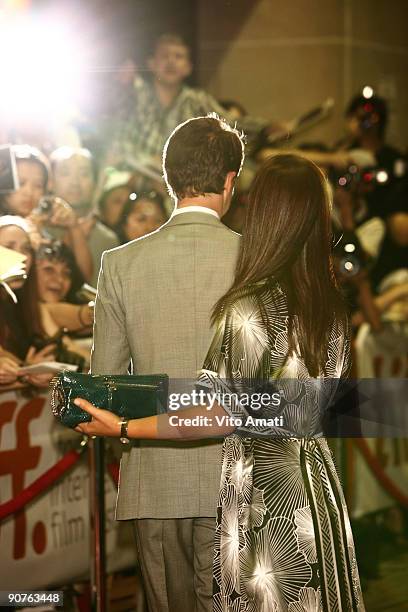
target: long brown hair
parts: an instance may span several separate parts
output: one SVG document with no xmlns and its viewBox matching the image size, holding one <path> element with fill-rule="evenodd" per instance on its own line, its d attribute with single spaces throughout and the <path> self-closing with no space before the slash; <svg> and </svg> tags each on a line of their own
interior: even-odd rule
<svg viewBox="0 0 408 612">
<path fill-rule="evenodd" d="M 15 354 L 23 360 L 34 336 L 46 336 L 42 321 L 36 276 L 35 252 L 31 244 L 32 265 L 23 286 L 15 291 L 18 303 L 14 305 L 4 288 L 0 286 L 0 346 Z M 5 215 L 0 217 L 0 229 L 11 225 L 17 227 L 26 233 L 31 242 L 30 233 L 31 227 L 29 222 L 19 216 Z M 7 314 L 11 316 L 12 320 L 7 320 Z"/>
<path fill-rule="evenodd" d="M 276 279 L 286 294 L 289 318 L 289 354 L 297 350 L 297 346 L 311 376 L 315 376 L 325 369 L 328 341 L 334 320 L 346 320 L 345 304 L 336 284 L 331 261 L 331 224 L 330 219 L 331 197 L 327 181 L 322 171 L 313 163 L 299 156 L 286 154 L 269 158 L 259 169 L 250 189 L 241 245 L 233 284 L 226 294 L 214 305 L 213 322 L 219 317 L 226 306 L 245 288 L 261 280 Z"/>
</svg>

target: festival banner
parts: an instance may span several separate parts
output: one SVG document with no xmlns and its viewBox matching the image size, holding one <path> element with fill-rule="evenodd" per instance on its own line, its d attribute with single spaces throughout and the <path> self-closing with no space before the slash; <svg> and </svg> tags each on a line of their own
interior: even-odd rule
<svg viewBox="0 0 408 612">
<path fill-rule="evenodd" d="M 17 499 L 21 498 L 21 492 L 45 474 L 65 456 L 71 459 L 72 466 L 52 486 L 41 492 L 22 508 L 0 521 L 0 590 L 19 589 L 40 589 L 55 585 L 69 584 L 76 580 L 88 577 L 90 564 L 89 503 L 89 473 L 85 451 L 78 457 L 72 449 L 79 447 L 82 436 L 59 425 L 52 414 L 48 395 L 44 393 L 33 397 L 24 397 L 21 392 L 0 393 L 0 509 L 6 510 Z M 106 538 L 108 571 L 115 571 L 135 564 L 135 549 L 131 530 L 128 524 L 114 521 L 116 486 L 108 472 L 105 476 L 106 506 Z"/>
</svg>

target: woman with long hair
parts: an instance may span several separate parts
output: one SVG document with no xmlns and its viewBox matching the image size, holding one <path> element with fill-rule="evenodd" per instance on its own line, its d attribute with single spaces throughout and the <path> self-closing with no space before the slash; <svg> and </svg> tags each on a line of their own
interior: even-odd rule
<svg viewBox="0 0 408 612">
<path fill-rule="evenodd" d="M 55 358 L 55 345 L 51 345 L 40 350 L 35 350 L 34 339 L 45 334 L 44 322 L 38 298 L 35 269 L 35 254 L 30 237 L 33 230 L 32 226 L 22 217 L 13 215 L 0 216 L 0 245 L 18 252 L 26 257 L 24 264 L 25 270 L 25 275 L 11 280 L 8 285 L 16 297 L 17 303 L 13 301 L 10 294 L 4 286 L 0 286 L 0 384 L 11 384 L 16 383 L 19 367 L 23 365 L 30 365 Z M 50 379 L 43 375 L 27 376 L 28 381 L 35 385 L 47 387 Z"/>
<path fill-rule="evenodd" d="M 25 218 L 12 215 L 0 216 L 0 245 L 18 252 L 26 257 L 24 264 L 25 276 L 10 280 L 7 291 L 4 285 L 0 285 L 0 385 L 27 382 L 35 386 L 47 388 L 53 375 L 45 374 L 32 374 L 22 377 L 18 374 L 20 367 L 33 365 L 48 361 L 61 361 L 65 363 L 73 363 L 83 367 L 85 358 L 82 352 L 77 352 L 51 314 L 40 299 L 37 281 L 37 269 L 36 254 L 31 241 L 34 228 Z M 16 299 L 16 303 L 12 300 L 11 291 Z"/>
<path fill-rule="evenodd" d="M 339 378 L 346 377 L 350 367 L 350 352 L 346 309 L 336 285 L 331 264 L 330 193 L 325 176 L 314 163 L 293 155 L 280 155 L 266 161 L 257 174 L 251 188 L 234 283 L 215 306 L 213 314 L 215 334 L 199 377 L 199 384 L 218 399 L 209 413 L 208 406 L 191 407 L 179 413 L 180 426 L 173 427 L 175 413 L 128 421 L 128 438 L 201 438 L 224 434 L 222 467 L 216 529 L 214 565 L 214 610 L 241 612 L 364 611 L 353 540 L 345 500 L 328 445 L 323 435 L 322 419 L 335 391 Z M 76 403 L 92 415 L 92 422 L 79 425 L 77 430 L 90 435 L 120 435 L 119 418 L 80 399 Z M 193 428 L 181 419 L 210 416 L 213 424 Z"/>
</svg>

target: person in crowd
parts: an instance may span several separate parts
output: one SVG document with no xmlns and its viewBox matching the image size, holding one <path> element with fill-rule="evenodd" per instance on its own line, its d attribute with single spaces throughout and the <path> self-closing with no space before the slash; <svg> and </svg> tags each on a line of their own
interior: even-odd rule
<svg viewBox="0 0 408 612">
<path fill-rule="evenodd" d="M 16 159 L 19 187 L 16 191 L 0 197 L 0 214 L 4 214 L 17 215 L 23 217 L 28 217 L 37 206 L 41 198 L 46 192 L 50 175 L 50 168 L 47 158 L 37 149 L 28 145 L 13 145 L 12 150 Z"/>
<path fill-rule="evenodd" d="M 121 217 L 124 207 L 130 196 L 132 189 L 129 183 L 132 177 L 131 172 L 118 171 L 113 169 L 107 175 L 106 180 L 103 186 L 101 195 L 98 202 L 99 219 L 109 228 L 113 231 L 115 231 Z"/>
<path fill-rule="evenodd" d="M 376 216 L 383 217 L 385 197 L 390 187 L 404 172 L 405 165 L 402 154 L 395 148 L 387 144 L 385 140 L 388 120 L 388 112 L 386 100 L 373 94 L 369 99 L 364 95 L 357 95 L 351 100 L 346 109 L 345 115 L 346 121 L 346 137 L 337 143 L 332 150 L 323 150 L 309 145 L 302 148 L 272 148 L 265 143 L 261 146 L 257 144 L 256 159 L 261 162 L 271 156 L 286 152 L 300 155 L 326 168 L 332 168 L 338 171 L 347 171 L 350 166 L 357 166 L 360 171 L 367 170 L 363 174 L 364 178 L 361 182 L 360 195 L 364 195 L 368 204 L 367 218 Z"/>
<path fill-rule="evenodd" d="M 133 194 L 134 198 L 129 198 L 123 210 L 121 217 L 117 226 L 117 232 L 122 244 L 141 237 L 156 230 L 167 221 L 168 216 L 165 208 L 162 196 L 156 192 L 141 192 L 143 193 Z"/>
<path fill-rule="evenodd" d="M 57 241 L 47 245 L 43 245 L 36 253 L 37 284 L 39 296 L 42 306 L 49 314 L 60 330 L 64 330 L 63 341 L 63 346 L 73 354 L 79 355 L 83 360 L 82 368 L 88 367 L 90 359 L 91 340 L 94 309 L 94 301 L 82 303 L 80 297 L 82 292 L 83 278 L 70 249 L 63 243 Z"/>
<path fill-rule="evenodd" d="M 91 252 L 87 242 L 87 236 L 80 219 L 72 207 L 63 198 L 52 196 L 48 196 L 41 200 L 39 206 L 33 210 L 28 219 L 35 225 L 38 230 L 38 237 L 37 235 L 38 246 L 49 243 L 56 239 L 63 241 L 72 250 L 78 267 L 85 280 L 91 281 L 94 267 Z"/>
<path fill-rule="evenodd" d="M 0 303 L 1 314 L 0 335 L 1 356 L 0 382 L 10 384 L 20 381 L 40 387 L 47 387 L 52 377 L 48 374 L 27 375 L 21 378 L 18 373 L 21 366 L 56 360 L 68 363 L 74 363 L 83 368 L 85 361 L 83 354 L 77 351 L 45 306 L 40 300 L 38 292 L 35 253 L 31 243 L 30 236 L 33 229 L 23 217 L 5 215 L 0 218 L 0 245 L 14 250 L 26 256 L 25 267 L 26 274 L 24 278 L 13 279 L 8 285 L 18 299 L 16 304 L 2 285 L 0 289 L 1 298 Z"/>
<path fill-rule="evenodd" d="M 53 189 L 54 193 L 68 202 L 75 210 L 80 217 L 84 216 L 88 213 L 93 199 L 95 184 L 95 170 L 92 155 L 90 151 L 86 149 L 66 147 L 61 147 L 52 152 L 50 158 L 53 174 Z"/>
<path fill-rule="evenodd" d="M 47 303 L 68 302 L 75 303 L 76 299 L 76 294 L 84 284 L 84 280 L 71 250 L 63 242 L 55 241 L 48 244 L 43 244 L 36 253 L 37 282 L 40 300 Z"/>
<path fill-rule="evenodd" d="M 79 303 L 78 295 L 83 285 L 84 281 L 71 250 L 63 243 L 57 241 L 50 244 L 42 246 L 36 253 L 37 286 L 40 300 L 45 306 L 58 326 L 72 332 L 90 333 L 93 322 L 93 302 Z M 89 353 L 85 356 L 89 359 Z"/>
<path fill-rule="evenodd" d="M 121 154 L 153 158 L 159 167 L 163 147 L 168 137 L 178 124 L 192 117 L 205 115 L 211 111 L 229 118 L 222 106 L 206 91 L 186 85 L 185 81 L 193 71 L 189 48 L 181 37 L 173 34 L 163 34 L 156 40 L 153 52 L 146 63 L 152 79 L 144 79 L 136 74 L 132 90 L 126 89 L 126 102 L 119 106 L 116 93 L 113 102 L 113 112 L 120 107 L 111 126 L 112 132 L 107 141 L 115 140 Z M 268 121 L 246 116 L 240 119 L 239 125 L 247 134 L 256 133 L 264 128 L 273 131 L 278 126 L 270 125 Z"/>
<path fill-rule="evenodd" d="M 86 279 L 89 280 L 92 272 L 92 261 L 84 234 L 78 223 L 78 219 L 73 210 L 67 203 L 60 199 L 53 199 L 45 211 L 41 203 L 47 191 L 50 175 L 50 167 L 47 158 L 37 149 L 28 145 L 14 145 L 13 150 L 16 160 L 19 182 L 19 188 L 14 192 L 0 197 L 0 213 L 16 215 L 29 219 L 40 230 L 37 239 L 39 243 L 47 238 L 41 236 L 44 226 L 51 227 L 72 246 L 76 259 Z"/>
<path fill-rule="evenodd" d="M 383 320 L 408 323 L 408 266 L 403 269 L 399 269 L 389 274 L 378 287 L 378 295 L 374 297 L 375 304 Z M 366 321 L 367 323 L 367 317 L 363 311 L 359 310 L 354 313 L 352 319 L 352 324 L 356 327 Z"/>
<path fill-rule="evenodd" d="M 118 246 L 119 242 L 115 234 L 98 220 L 92 204 L 95 184 L 95 180 L 92 156 L 88 150 L 80 148 L 62 147 L 53 152 L 50 157 L 53 171 L 54 187 L 54 193 L 68 202 L 75 212 L 80 221 L 80 227 L 86 238 L 92 259 L 93 269 L 91 277 L 86 279 L 96 286 L 102 254 L 105 250 Z"/>
<path fill-rule="evenodd" d="M 395 185 L 388 195 L 384 208 L 386 229 L 384 237 L 380 247 L 379 254 L 371 273 L 371 276 L 374 288 L 377 290 L 382 281 L 390 274 L 399 269 L 408 269 L 408 174 Z"/>
<path fill-rule="evenodd" d="M 0 385 L 17 383 L 19 377 L 18 373 L 21 365 L 32 365 L 43 361 L 55 359 L 56 346 L 52 343 L 40 350 L 36 350 L 33 343 L 35 338 L 45 334 L 43 315 L 40 308 L 36 287 L 35 273 L 33 273 L 34 261 L 34 251 L 31 244 L 30 237 L 31 229 L 29 223 L 19 216 L 3 215 L 0 219 L 0 245 L 14 250 L 25 256 L 25 276 L 11 280 L 8 285 L 17 297 L 17 304 L 12 300 L 10 294 L 5 290 L 4 286 L 0 286 Z M 24 381 L 39 387 L 45 387 L 49 384 L 51 377 L 47 375 L 36 374 L 26 376 Z M 45 313 L 46 324 L 51 324 Z"/>
<path fill-rule="evenodd" d="M 337 186 L 333 191 L 332 227 L 334 236 L 333 254 L 334 274 L 346 297 L 349 307 L 352 322 L 355 328 L 364 319 L 369 323 L 373 331 L 379 332 L 381 328 L 381 314 L 376 302 L 369 273 L 376 250 L 376 244 L 380 239 L 372 227 L 366 227 L 357 228 L 354 213 L 354 199 L 351 189 Z"/>
<path fill-rule="evenodd" d="M 388 122 L 388 109 L 386 101 L 377 95 L 373 95 L 368 98 L 363 95 L 357 95 L 349 103 L 346 110 L 346 119 L 347 137 L 343 144 L 343 148 L 350 150 L 357 148 L 372 154 L 375 161 L 371 180 L 368 180 L 371 173 L 365 172 L 367 181 L 361 181 L 361 188 L 359 194 L 365 198 L 367 205 L 367 212 L 366 217 L 376 217 L 385 218 L 387 214 L 387 201 L 391 188 L 405 171 L 405 164 L 402 153 L 392 146 L 386 143 L 386 130 Z"/>
<path fill-rule="evenodd" d="M 333 278 L 330 256 L 330 193 L 323 172 L 311 162 L 292 155 L 274 157 L 261 168 L 250 191 L 242 240 L 232 233 L 229 240 L 240 248 L 233 283 L 213 305 L 214 335 L 197 382 L 218 397 L 210 413 L 205 401 L 184 410 L 173 424 L 174 413 L 127 421 L 78 397 L 74 402 L 92 415 L 92 420 L 75 428 L 81 433 L 134 439 L 187 441 L 219 435 L 224 436 L 215 536 L 208 523 L 207 547 L 214 550 L 214 595 L 210 601 L 208 571 L 194 557 L 188 561 L 201 572 L 192 589 L 202 596 L 201 610 L 243 608 L 284 612 L 313 603 L 313 608 L 364 610 L 349 519 L 341 486 L 317 414 L 322 404 L 321 385 L 310 384 L 310 379 L 347 376 L 351 363 L 346 307 Z M 159 369 L 180 376 L 175 367 L 178 346 L 185 364 L 191 359 L 191 372 L 197 365 L 196 341 L 207 323 L 196 318 L 208 303 L 208 293 L 218 272 L 225 269 L 227 240 L 223 236 L 221 260 L 212 239 L 193 225 L 191 207 L 202 206 L 201 223 L 212 224 L 212 236 L 216 238 L 217 218 L 228 208 L 239 164 L 233 170 L 214 161 L 215 135 L 209 148 L 199 121 L 209 130 L 211 119 L 199 119 L 184 123 L 173 133 L 165 149 L 164 164 L 166 181 L 177 200 L 176 214 L 159 231 L 124 248 L 106 254 L 97 299 L 94 363 L 99 371 L 124 371 L 132 359 L 143 371 Z M 159 555 L 145 526 L 138 534 L 142 568 L 147 578 L 148 550 L 156 556 L 155 573 L 148 578 L 150 607 L 155 610 L 179 610 L 191 590 L 174 555 L 162 550 Z M 284 415 L 283 439 L 271 423 L 246 424 L 249 416 L 273 416 L 271 405 L 254 411 L 237 397 L 237 391 L 250 396 L 277 377 L 297 380 L 297 385 L 282 386 L 283 406 L 276 412 Z M 166 298 L 163 312 L 151 285 L 146 293 L 146 304 L 135 309 L 135 295 L 143 296 L 143 283 L 124 294 L 124 278 L 133 278 L 130 267 L 136 263 L 150 278 L 153 270 L 163 269 L 167 284 L 157 283 Z M 167 464 L 154 446 L 149 464 L 149 488 L 157 504 L 167 499 Z M 204 489 L 209 502 L 210 490 L 201 479 L 192 490 L 184 470 L 178 470 L 171 491 L 187 506 L 201 507 Z M 158 560 L 165 556 L 166 578 L 177 569 L 178 576 L 162 598 Z M 152 464 L 160 465 L 161 483 L 151 490 Z M 207 183 L 208 169 L 202 165 L 206 158 L 220 178 Z M 192 542 L 195 556 L 204 545 L 193 537 L 186 538 L 190 555 Z M 182 418 L 213 418 L 194 428 Z M 119 500 L 124 516 L 131 516 L 129 500 Z M 225 145 L 219 150 L 218 162 L 232 157 Z M 135 474 L 122 473 L 121 486 L 129 479 L 135 489 Z M 129 329 L 137 336 L 138 355 L 133 352 Z M 162 338 L 168 333 L 173 348 L 170 357 Z M 148 330 L 134 328 L 138 320 L 149 321 Z M 162 265 L 154 254 L 163 240 Z M 198 464 L 210 472 L 211 466 L 201 457 Z M 169 601 L 168 594 L 178 589 L 178 600 Z M 192 291 L 199 297 L 200 309 L 190 297 Z M 209 252 L 215 258 L 206 271 Z M 206 291 L 197 291 L 197 281 Z M 134 314 L 129 328 L 129 312 Z M 130 468 L 129 458 L 122 465 Z M 121 297 L 116 289 L 121 282 Z M 190 331 L 191 314 L 195 321 Z"/>
<path fill-rule="evenodd" d="M 235 100 L 220 100 L 219 103 L 227 114 L 230 121 L 240 121 L 244 117 L 248 116 L 248 113 L 241 103 Z"/>
</svg>

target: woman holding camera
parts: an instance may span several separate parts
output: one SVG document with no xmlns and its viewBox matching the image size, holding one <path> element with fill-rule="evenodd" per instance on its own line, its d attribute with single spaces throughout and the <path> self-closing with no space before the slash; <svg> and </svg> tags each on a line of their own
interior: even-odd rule
<svg viewBox="0 0 408 612">
<path fill-rule="evenodd" d="M 14 192 L 0 196 L 0 214 L 10 214 L 27 218 L 36 226 L 40 233 L 36 239 L 40 241 L 54 238 L 57 232 L 60 238 L 72 249 L 79 267 L 84 277 L 88 281 L 92 278 L 93 268 L 92 260 L 87 241 L 76 214 L 71 206 L 61 198 L 50 196 L 45 196 L 50 180 L 50 168 L 47 158 L 37 149 L 28 145 L 13 145 L 12 150 L 16 160 L 19 182 L 19 188 Z"/>
</svg>

